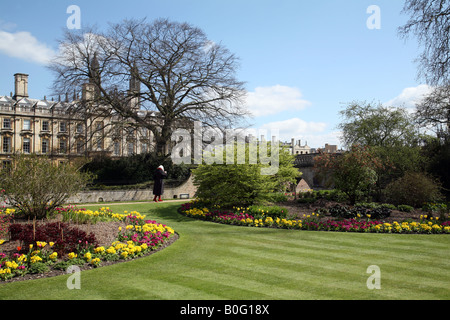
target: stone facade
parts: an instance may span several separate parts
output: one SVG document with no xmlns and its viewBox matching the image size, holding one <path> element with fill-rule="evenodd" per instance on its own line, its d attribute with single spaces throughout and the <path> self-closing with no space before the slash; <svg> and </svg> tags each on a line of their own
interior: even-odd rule
<svg viewBox="0 0 450 320">
<path fill-rule="evenodd" d="M 68 199 L 67 203 L 73 204 L 103 202 L 115 202 L 138 201 L 151 201 L 153 197 L 152 187 L 148 189 L 136 190 L 125 190 L 103 191 L 95 191 L 81 192 L 74 196 Z M 182 184 L 176 187 L 166 187 L 163 195 L 163 199 L 191 199 L 195 197 L 196 187 L 193 183 L 192 175 L 189 179 Z"/>
<path fill-rule="evenodd" d="M 48 101 L 44 96 L 44 99 L 33 99 L 28 96 L 28 74 L 18 73 L 14 75 L 14 83 L 15 93 L 8 96 L 0 96 L 0 165 L 10 161 L 11 157 L 15 154 L 31 154 L 44 155 L 57 162 L 61 162 L 83 157 L 90 157 L 101 154 L 109 156 L 113 158 L 154 151 L 155 142 L 152 132 L 145 128 L 135 128 L 131 119 L 126 119 L 108 110 L 108 106 L 95 105 L 92 101 L 93 89 L 90 83 L 84 83 L 82 87 L 81 100 L 75 93 L 72 101 L 69 101 L 67 95 L 65 101 Z M 138 108 L 139 104 L 135 101 L 131 101 L 132 108 Z M 130 80 L 130 91 L 133 84 Z"/>
</svg>

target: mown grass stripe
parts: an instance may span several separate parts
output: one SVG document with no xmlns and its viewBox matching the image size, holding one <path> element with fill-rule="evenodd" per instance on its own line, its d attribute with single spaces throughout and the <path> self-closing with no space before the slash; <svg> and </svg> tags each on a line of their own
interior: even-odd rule
<svg viewBox="0 0 450 320">
<path fill-rule="evenodd" d="M 88 271 L 82 273 L 82 291 L 67 290 L 65 276 L 20 283 L 0 284 L 0 299 L 152 299 L 356 299 L 448 299 L 450 294 L 449 251 L 450 235 L 408 235 L 325 232 L 243 227 L 218 224 L 184 217 L 176 212 L 180 203 L 159 203 L 157 204 L 109 205 L 115 212 L 135 210 L 153 220 L 169 225 L 180 234 L 180 238 L 171 246 L 154 255 L 133 261 Z M 381 268 L 381 290 L 369 290 L 365 284 L 370 275 L 366 273 L 367 267 L 374 264 Z"/>
</svg>

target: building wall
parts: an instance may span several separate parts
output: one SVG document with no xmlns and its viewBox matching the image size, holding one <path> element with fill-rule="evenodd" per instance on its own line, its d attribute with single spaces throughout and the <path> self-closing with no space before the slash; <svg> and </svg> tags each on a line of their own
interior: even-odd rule
<svg viewBox="0 0 450 320">
<path fill-rule="evenodd" d="M 28 75 L 22 74 L 15 74 L 15 94 L 10 96 L 0 96 L 0 162 L 10 161 L 13 155 L 19 153 L 45 155 L 57 162 L 66 161 L 76 158 L 106 154 L 112 157 L 118 157 L 141 153 L 151 152 L 155 145 L 153 135 L 148 129 L 134 129 L 131 125 L 123 126 L 123 119 L 118 116 L 99 117 L 95 113 L 88 117 L 74 110 L 85 110 L 90 102 L 86 100 L 74 100 L 70 102 L 40 100 L 28 98 Z M 82 97 L 89 98 L 89 86 L 83 86 Z M 133 122 L 128 119 L 128 123 Z"/>
</svg>

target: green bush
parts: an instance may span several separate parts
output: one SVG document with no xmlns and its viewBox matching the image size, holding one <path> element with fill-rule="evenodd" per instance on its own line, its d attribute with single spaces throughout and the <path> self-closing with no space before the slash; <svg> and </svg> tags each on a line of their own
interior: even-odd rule
<svg viewBox="0 0 450 320">
<path fill-rule="evenodd" d="M 283 193 L 280 192 L 276 193 L 272 193 L 268 194 L 268 201 L 275 203 L 281 202 L 285 202 L 288 201 L 288 196 Z"/>
<path fill-rule="evenodd" d="M 407 205 L 398 205 L 397 208 L 399 211 L 404 212 L 408 212 L 408 213 L 413 211 L 415 209 L 411 206 Z"/>
<path fill-rule="evenodd" d="M 419 208 L 426 202 L 439 202 L 442 198 L 440 183 L 434 179 L 423 173 L 413 172 L 407 172 L 404 176 L 392 182 L 386 187 L 385 191 L 387 202 L 397 205 L 407 205 Z"/>
<path fill-rule="evenodd" d="M 184 181 L 189 177 L 192 166 L 184 164 L 173 164 L 171 157 L 161 157 L 148 153 L 134 155 L 117 159 L 112 159 L 108 157 L 95 158 L 83 166 L 82 170 L 86 172 L 92 172 L 96 177 L 94 182 L 97 186 L 93 188 L 99 188 L 103 185 L 111 186 L 112 185 L 125 185 L 146 184 L 153 179 L 153 173 L 159 165 L 163 165 L 168 174 L 167 179 Z"/>
<path fill-rule="evenodd" d="M 331 208 L 329 211 L 332 217 L 344 219 L 353 219 L 360 218 L 369 217 L 374 220 L 384 219 L 390 216 L 392 210 L 387 207 L 379 206 L 369 209 L 363 206 L 357 206 L 351 207 L 343 205 L 338 204 Z"/>
<path fill-rule="evenodd" d="M 210 205 L 218 205 L 223 208 L 230 208 L 234 206 L 245 207 L 255 204 L 261 204 L 268 199 L 268 195 L 272 192 L 279 191 L 282 186 L 290 183 L 299 173 L 298 169 L 292 170 L 292 163 L 288 163 L 282 159 L 286 157 L 284 152 L 280 152 L 280 159 L 277 173 L 270 175 L 266 173 L 267 169 L 275 169 L 275 163 L 269 167 L 269 164 L 261 164 L 261 161 L 238 163 L 237 158 L 238 154 L 236 150 L 245 151 L 245 159 L 250 159 L 250 151 L 248 145 L 235 144 L 235 146 L 227 146 L 223 153 L 223 163 L 215 163 L 222 156 L 221 152 L 213 158 L 208 154 L 204 155 L 204 163 L 193 170 L 193 177 L 194 183 L 197 187 L 196 197 L 201 201 Z M 234 161 L 227 161 L 226 156 L 234 154 Z"/>
</svg>

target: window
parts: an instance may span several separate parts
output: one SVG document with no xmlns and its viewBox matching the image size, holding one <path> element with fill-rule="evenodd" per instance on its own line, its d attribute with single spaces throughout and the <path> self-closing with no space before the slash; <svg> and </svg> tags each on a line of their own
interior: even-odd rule
<svg viewBox="0 0 450 320">
<path fill-rule="evenodd" d="M 4 136 L 3 139 L 3 152 L 6 153 L 10 153 L 11 151 L 11 137 Z"/>
<path fill-rule="evenodd" d="M 31 121 L 27 119 L 23 120 L 23 130 L 31 130 Z"/>
<path fill-rule="evenodd" d="M 49 131 L 49 122 L 47 121 L 42 121 L 42 131 Z"/>
<path fill-rule="evenodd" d="M 128 142 L 128 155 L 132 155 L 134 152 L 134 143 L 130 142 L 129 144 Z"/>
<path fill-rule="evenodd" d="M 145 143 L 144 142 L 141 146 L 141 153 L 147 153 L 148 151 L 148 145 Z"/>
<path fill-rule="evenodd" d="M 95 123 L 95 132 L 99 133 L 100 134 L 104 133 L 103 132 L 104 126 L 103 121 L 98 121 L 96 122 Z"/>
<path fill-rule="evenodd" d="M 41 153 L 45 154 L 49 152 L 49 140 L 47 139 L 42 139 L 41 146 Z"/>
<path fill-rule="evenodd" d="M 101 138 L 97 138 L 96 142 L 97 150 L 99 151 L 103 149 L 103 139 Z"/>
<path fill-rule="evenodd" d="M 62 132 L 66 132 L 67 128 L 66 126 L 66 122 L 60 122 L 60 130 L 58 131 Z"/>
<path fill-rule="evenodd" d="M 83 133 L 83 124 L 79 124 L 81 123 L 77 124 L 76 128 L 76 132 L 79 133 Z"/>
<path fill-rule="evenodd" d="M 11 119 L 9 118 L 4 118 L 3 121 L 3 128 L 6 129 L 11 129 Z"/>
<path fill-rule="evenodd" d="M 114 141 L 114 155 L 119 156 L 120 154 L 120 143 L 116 141 L 115 143 Z"/>
<path fill-rule="evenodd" d="M 28 138 L 24 138 L 23 141 L 23 152 L 26 153 L 30 153 L 30 139 Z"/>
<path fill-rule="evenodd" d="M 78 140 L 77 142 L 76 149 L 77 147 L 77 152 L 78 154 L 82 154 L 84 151 L 84 144 L 82 140 Z"/>
<path fill-rule="evenodd" d="M 60 139 L 59 142 L 59 153 L 64 154 L 65 154 L 67 149 L 67 145 L 66 140 L 62 139 Z"/>
</svg>

